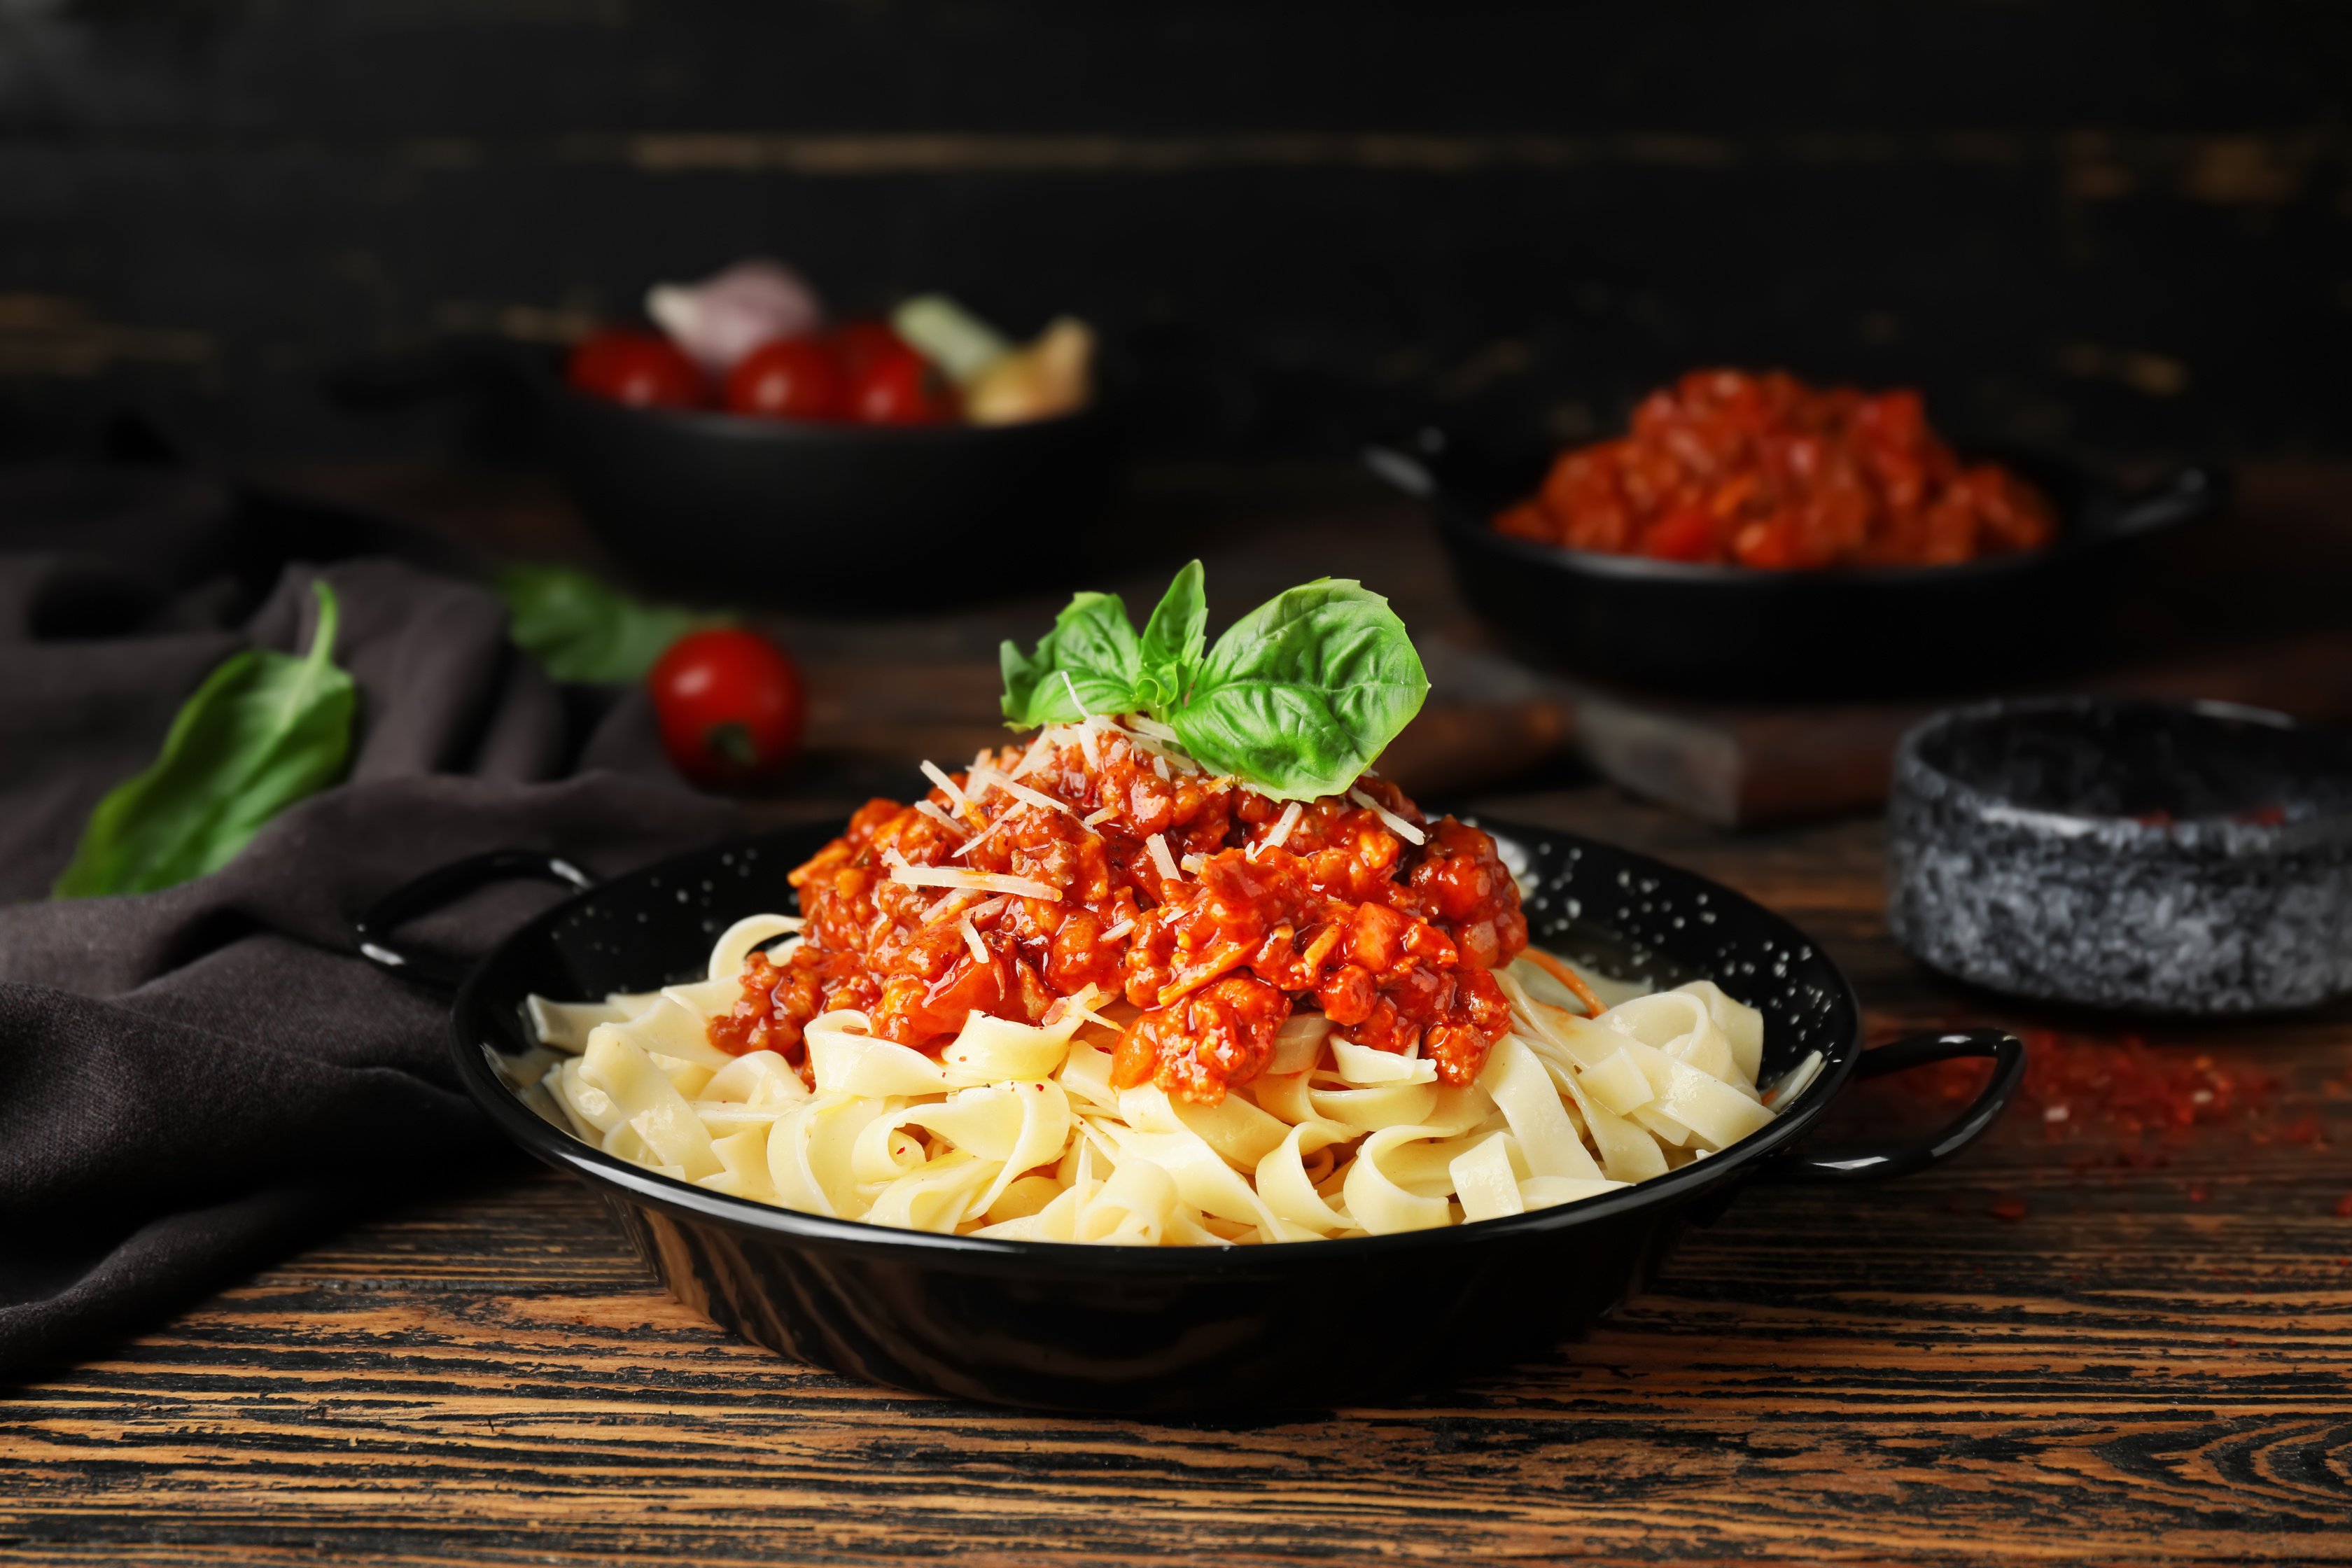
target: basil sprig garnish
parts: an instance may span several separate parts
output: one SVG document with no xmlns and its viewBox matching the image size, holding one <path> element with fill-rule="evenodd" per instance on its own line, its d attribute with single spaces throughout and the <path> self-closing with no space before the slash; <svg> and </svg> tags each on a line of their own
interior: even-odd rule
<svg viewBox="0 0 2352 1568">
<path fill-rule="evenodd" d="M 1403 626 L 1383 598 L 1350 580 L 1323 579 L 1286 591 L 1251 612 L 1208 647 L 1202 568 L 1197 560 L 1181 569 L 1139 636 L 1118 595 L 1077 594 L 1034 651 L 1025 657 L 1013 641 L 1003 644 L 1003 713 L 1016 729 L 1073 721 L 1090 714 L 1143 713 L 1171 727 L 1192 757 L 1212 772 L 1233 776 L 1277 799 L 1312 799 L 1348 789 L 1418 711 L 1429 689 L 1426 675 Z"/>
<path fill-rule="evenodd" d="M 1136 694 L 1146 709 L 1155 713 L 1180 708 L 1199 677 L 1206 647 L 1206 608 L 1203 568 L 1197 559 L 1181 568 L 1147 623 L 1140 640 L 1141 673 Z"/>
<path fill-rule="evenodd" d="M 352 677 L 331 661 L 340 619 L 335 596 L 323 580 L 313 580 L 319 612 L 310 650 L 300 658 L 262 647 L 237 652 L 215 668 L 179 710 L 154 763 L 110 790 L 94 810 L 72 861 L 52 888 L 55 898 L 65 899 L 157 890 L 210 873 L 225 865 L 279 811 L 337 781 L 348 763 L 358 696 Z"/>
</svg>

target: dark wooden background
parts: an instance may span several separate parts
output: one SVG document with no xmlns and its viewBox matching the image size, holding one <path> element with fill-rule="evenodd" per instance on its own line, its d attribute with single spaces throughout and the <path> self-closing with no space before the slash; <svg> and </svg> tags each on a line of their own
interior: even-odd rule
<svg viewBox="0 0 2352 1568">
<path fill-rule="evenodd" d="M 1946 421 L 1969 432 L 2134 452 L 2344 450 L 2352 440 L 2351 9 L 2304 0 L 1917 0 L 1651 5 L 1206 0 L 1135 5 L 1032 0 L 810 0 L 753 5 L 679 0 L 10 0 L 0 5 L 0 450 L 78 443 L 126 406 L 223 456 L 441 451 L 468 437 L 450 410 L 355 416 L 320 395 L 338 366 L 467 332 L 547 341 L 632 309 L 646 285 L 763 250 L 791 258 L 853 308 L 940 286 L 1019 328 L 1068 308 L 1101 321 L 1146 395 L 1148 443 L 1167 453 L 1335 452 L 1385 424 L 1429 416 L 1567 437 L 1606 426 L 1642 388 L 1696 362 L 1780 363 L 1813 374 L 1924 384 Z"/>
</svg>

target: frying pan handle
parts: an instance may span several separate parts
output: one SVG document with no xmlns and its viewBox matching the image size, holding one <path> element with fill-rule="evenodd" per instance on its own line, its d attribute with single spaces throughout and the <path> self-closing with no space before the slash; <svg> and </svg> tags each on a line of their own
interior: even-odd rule
<svg viewBox="0 0 2352 1568">
<path fill-rule="evenodd" d="M 1973 1101 L 1957 1117 L 1925 1142 L 1829 1158 L 1799 1156 L 1775 1173 L 1790 1179 L 1811 1181 L 1873 1180 L 1912 1173 L 1950 1158 L 1985 1131 L 2005 1109 L 2021 1081 L 2026 1063 L 2025 1047 L 2017 1037 L 1998 1029 L 1982 1028 L 1950 1033 L 1914 1035 L 1862 1054 L 1855 1069 L 1855 1079 L 1869 1079 L 1960 1057 L 1989 1058 L 1996 1064 L 1991 1078 Z"/>
<path fill-rule="evenodd" d="M 477 889 L 501 880 L 528 877 L 564 884 L 579 891 L 593 887 L 593 879 L 566 858 L 539 851 L 503 848 L 464 858 L 426 873 L 384 895 L 355 920 L 353 930 L 360 954 L 378 967 L 434 990 L 454 994 L 467 974 L 468 965 L 445 957 L 404 948 L 392 941 L 392 933 L 409 921 L 439 908 Z"/>
<path fill-rule="evenodd" d="M 2098 531 L 2101 537 L 2111 540 L 2133 538 L 2165 531 L 2209 514 L 2222 505 L 2228 495 L 2227 479 L 2216 469 L 2192 465 L 2178 469 L 2152 486 L 2123 500 Z"/>
</svg>

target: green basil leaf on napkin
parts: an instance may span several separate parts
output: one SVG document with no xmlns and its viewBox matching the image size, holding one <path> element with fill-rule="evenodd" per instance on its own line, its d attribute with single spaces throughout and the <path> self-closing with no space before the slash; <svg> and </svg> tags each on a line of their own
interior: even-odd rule
<svg viewBox="0 0 2352 1568">
<path fill-rule="evenodd" d="M 1205 647 L 1206 610 L 1203 565 L 1197 558 L 1181 569 L 1147 623 L 1140 638 L 1141 676 L 1139 693 L 1144 707 L 1158 717 L 1182 704 L 1198 674 Z"/>
<path fill-rule="evenodd" d="M 245 649 L 218 665 L 178 712 L 155 763 L 111 790 L 96 807 L 72 861 L 52 889 L 59 899 L 152 891 L 201 877 L 229 862 L 272 816 L 340 778 L 349 760 L 357 692 L 351 677 L 331 661 L 340 613 L 334 595 L 323 581 L 313 581 L 320 614 L 309 654 L 301 658 L 268 649 Z"/>
<path fill-rule="evenodd" d="M 1323 579 L 1280 594 L 1232 626 L 1209 651 L 1185 705 L 1173 710 L 1168 720 L 1192 757 L 1212 772 L 1230 774 L 1276 798 L 1307 800 L 1347 790 L 1419 710 L 1430 684 L 1403 625 L 1384 598 L 1349 580 Z"/>
<path fill-rule="evenodd" d="M 519 564 L 501 569 L 492 582 L 509 609 L 511 638 L 558 680 L 581 683 L 627 683 L 644 679 L 662 653 L 681 636 L 724 620 L 676 606 L 646 605 L 617 591 L 589 574 L 562 566 Z"/>
<path fill-rule="evenodd" d="M 1141 645 L 1118 596 L 1089 592 L 1076 595 L 1032 655 L 1024 657 L 1011 639 L 1001 644 L 1001 666 L 1005 686 L 1002 707 L 1010 727 L 1022 728 L 1074 721 L 1089 714 L 1115 715 L 1137 710 L 1141 700 Z"/>
</svg>

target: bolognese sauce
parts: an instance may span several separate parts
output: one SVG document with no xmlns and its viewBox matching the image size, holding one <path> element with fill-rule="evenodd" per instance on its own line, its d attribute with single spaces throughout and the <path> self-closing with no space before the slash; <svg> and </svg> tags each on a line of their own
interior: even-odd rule
<svg viewBox="0 0 2352 1568">
<path fill-rule="evenodd" d="M 908 806 L 877 798 L 856 813 L 843 834 L 792 874 L 803 915 L 803 942 L 777 958 L 751 954 L 734 1012 L 710 1021 L 711 1042 L 734 1055 L 766 1048 L 801 1061 L 804 1026 L 823 1012 L 855 1007 L 880 1037 L 936 1053 L 975 1012 L 1036 1025 L 1088 987 L 1128 1003 L 1112 1073 L 1120 1088 L 1151 1082 L 1186 1100 L 1213 1104 L 1266 1068 L 1279 1029 L 1296 1009 L 1316 1010 L 1354 1044 L 1430 1058 L 1446 1084 L 1472 1083 L 1509 1024 L 1509 1005 L 1489 972 L 1518 956 L 1528 940 L 1517 888 L 1487 833 L 1447 816 L 1433 822 L 1391 783 L 1367 774 L 1346 795 L 1287 804 L 1201 770 L 1170 743 L 1096 718 L 982 756 Z"/>
<path fill-rule="evenodd" d="M 1928 425 L 1920 395 L 1906 388 L 1874 395 L 1843 387 L 1814 388 L 1784 373 L 1695 372 L 1646 397 L 1635 410 L 1628 435 L 1569 450 L 1558 458 L 1538 492 L 1496 515 L 1493 526 L 1505 534 L 1583 551 L 1770 569 L 1941 564 L 2046 546 L 2056 532 L 2050 503 L 2036 489 L 1996 463 L 1964 463 Z"/>
</svg>

